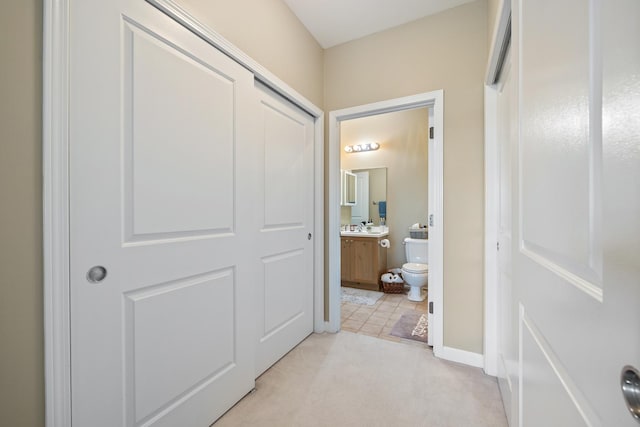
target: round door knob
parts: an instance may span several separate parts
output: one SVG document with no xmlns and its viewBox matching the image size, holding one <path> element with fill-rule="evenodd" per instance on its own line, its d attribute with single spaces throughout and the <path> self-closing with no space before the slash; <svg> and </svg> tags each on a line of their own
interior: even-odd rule
<svg viewBox="0 0 640 427">
<path fill-rule="evenodd" d="M 634 419 L 640 423 L 640 375 L 637 369 L 631 366 L 626 366 L 622 369 L 620 382 L 623 395 L 627 408 Z"/>
<path fill-rule="evenodd" d="M 91 283 L 98 283 L 105 279 L 107 275 L 107 271 L 105 267 L 101 266 L 93 266 L 87 273 L 87 280 Z"/>
</svg>

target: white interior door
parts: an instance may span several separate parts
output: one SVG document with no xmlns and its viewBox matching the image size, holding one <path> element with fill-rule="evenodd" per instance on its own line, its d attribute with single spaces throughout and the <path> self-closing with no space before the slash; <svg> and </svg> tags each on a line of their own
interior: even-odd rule
<svg viewBox="0 0 640 427">
<path fill-rule="evenodd" d="M 520 114 L 518 161 L 514 163 L 515 190 L 513 224 L 513 281 L 518 284 L 513 296 L 519 303 L 520 354 L 519 367 L 521 373 L 519 426 L 638 426 L 625 407 L 620 383 L 621 373 L 626 365 L 640 365 L 640 261 L 640 121 L 637 116 L 640 109 L 640 48 L 640 2 L 633 0 L 592 1 L 519 0 L 517 4 L 517 47 L 519 52 Z"/>
<path fill-rule="evenodd" d="M 356 176 L 356 205 L 351 207 L 351 211 L 352 215 L 351 220 L 351 224 L 358 224 L 364 221 L 367 222 L 369 218 L 369 171 L 364 171 L 362 172 L 353 172 Z"/>
<path fill-rule="evenodd" d="M 258 85 L 257 90 L 261 111 L 259 128 L 261 132 L 257 146 L 258 157 L 265 160 L 255 167 L 258 174 L 261 178 L 256 190 L 259 200 L 252 214 L 259 218 L 260 228 L 258 240 L 254 243 L 258 249 L 260 262 L 260 274 L 257 290 L 259 304 L 257 308 L 258 336 L 256 364 L 256 377 L 283 356 L 313 331 L 313 237 L 314 163 L 313 159 L 314 135 L 314 123 L 312 117 L 262 85 Z"/>
<path fill-rule="evenodd" d="M 437 181 L 435 178 L 436 173 L 435 158 L 433 154 L 435 149 L 435 144 L 434 135 L 430 130 L 435 127 L 435 120 L 433 112 L 433 108 L 429 107 L 429 139 L 427 147 L 427 173 L 429 182 L 428 187 L 427 203 L 429 208 L 427 224 L 430 228 L 433 224 L 434 213 L 433 209 L 435 205 L 436 196 L 435 185 Z M 433 338 L 435 317 L 433 307 L 434 303 L 433 298 L 434 293 L 429 290 L 429 282 L 427 282 L 427 345 L 434 346 L 434 340 Z M 435 268 L 436 263 L 431 261 L 431 255 L 434 251 L 429 246 L 429 261 L 431 264 L 428 274 L 430 280 L 434 276 L 431 272 L 431 268 Z"/>
<path fill-rule="evenodd" d="M 518 358 L 516 318 L 517 309 L 514 305 L 512 295 L 512 213 L 512 193 L 514 189 L 512 183 L 513 178 L 511 166 L 514 161 L 513 146 L 517 140 L 512 123 L 516 118 L 511 68 L 511 57 L 507 54 L 500 76 L 498 86 L 497 109 L 497 118 L 498 190 L 497 253 L 498 269 L 497 276 L 498 284 L 497 288 L 498 302 L 498 335 L 497 340 L 498 352 L 498 379 L 505 408 L 510 424 L 514 425 L 512 414 L 514 409 L 513 402 L 517 402 L 517 396 L 513 400 L 512 395 L 517 392 L 518 376 L 517 364 Z"/>
<path fill-rule="evenodd" d="M 438 169 L 436 164 L 435 147 L 435 122 L 434 107 L 428 107 L 428 121 L 429 129 L 427 165 L 428 167 L 428 192 L 427 196 L 428 204 L 428 227 L 434 226 L 437 186 L 439 179 L 437 179 Z M 434 296 L 435 292 L 432 292 L 427 285 L 427 301 L 428 307 L 427 316 L 428 320 L 427 327 L 427 345 L 434 347 L 435 322 L 434 305 Z M 430 262 L 434 259 L 431 255 L 437 252 L 433 250 L 430 245 L 429 258 L 430 268 L 428 274 L 430 282 L 434 277 L 433 270 L 437 264 L 436 262 Z M 435 241 L 433 232 L 431 235 L 432 241 Z"/>
<path fill-rule="evenodd" d="M 84 0 L 71 2 L 70 67 L 70 243 L 72 418 L 74 426 L 207 426 L 254 387 L 255 331 L 253 297 L 259 274 L 255 241 L 258 224 L 253 212 L 255 187 L 259 181 L 253 163 L 252 111 L 256 108 L 252 74 L 145 2 L 129 0 L 109 1 Z M 88 279 L 98 279 L 106 270 L 106 277 L 97 284 Z"/>
</svg>

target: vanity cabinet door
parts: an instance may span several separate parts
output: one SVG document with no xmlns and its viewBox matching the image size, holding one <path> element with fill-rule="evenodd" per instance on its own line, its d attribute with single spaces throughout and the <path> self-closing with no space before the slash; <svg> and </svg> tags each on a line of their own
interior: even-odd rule
<svg viewBox="0 0 640 427">
<path fill-rule="evenodd" d="M 353 256 L 352 259 L 352 280 L 355 282 L 376 284 L 378 283 L 377 272 L 378 257 L 377 256 L 377 239 L 367 238 L 357 238 L 351 243 Z"/>
<path fill-rule="evenodd" d="M 361 238 L 355 237 L 341 237 L 341 281 L 343 286 L 348 286 L 372 290 L 379 290 L 380 281 L 380 277 L 386 270 L 386 250 L 379 245 L 380 239 L 365 237 Z"/>
<path fill-rule="evenodd" d="M 352 244 L 352 239 L 341 237 L 341 281 L 352 281 L 352 250 L 351 252 Z"/>
</svg>

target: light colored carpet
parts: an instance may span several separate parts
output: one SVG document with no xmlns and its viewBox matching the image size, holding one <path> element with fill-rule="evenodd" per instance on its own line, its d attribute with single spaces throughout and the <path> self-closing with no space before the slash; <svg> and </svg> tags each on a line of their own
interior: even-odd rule
<svg viewBox="0 0 640 427">
<path fill-rule="evenodd" d="M 346 302 L 358 304 L 371 306 L 375 304 L 385 293 L 375 291 L 358 289 L 347 287 L 341 287 L 341 300 L 343 303 Z"/>
<path fill-rule="evenodd" d="M 436 359 L 430 350 L 408 344 L 391 342 L 372 337 L 342 331 L 337 334 L 313 334 L 266 372 L 257 380 L 256 391 L 248 395 L 217 422 L 214 427 L 231 426 L 290 426 L 383 427 L 389 426 L 468 427 L 507 427 L 495 378 L 484 375 L 481 370 Z"/>
</svg>

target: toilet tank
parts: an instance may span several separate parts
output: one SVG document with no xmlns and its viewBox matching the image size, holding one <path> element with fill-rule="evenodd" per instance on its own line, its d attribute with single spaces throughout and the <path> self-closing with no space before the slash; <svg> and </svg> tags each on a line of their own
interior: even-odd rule
<svg viewBox="0 0 640 427">
<path fill-rule="evenodd" d="M 422 239 L 404 238 L 405 247 L 405 251 L 406 257 L 407 262 L 424 264 L 428 264 L 428 239 Z"/>
</svg>

